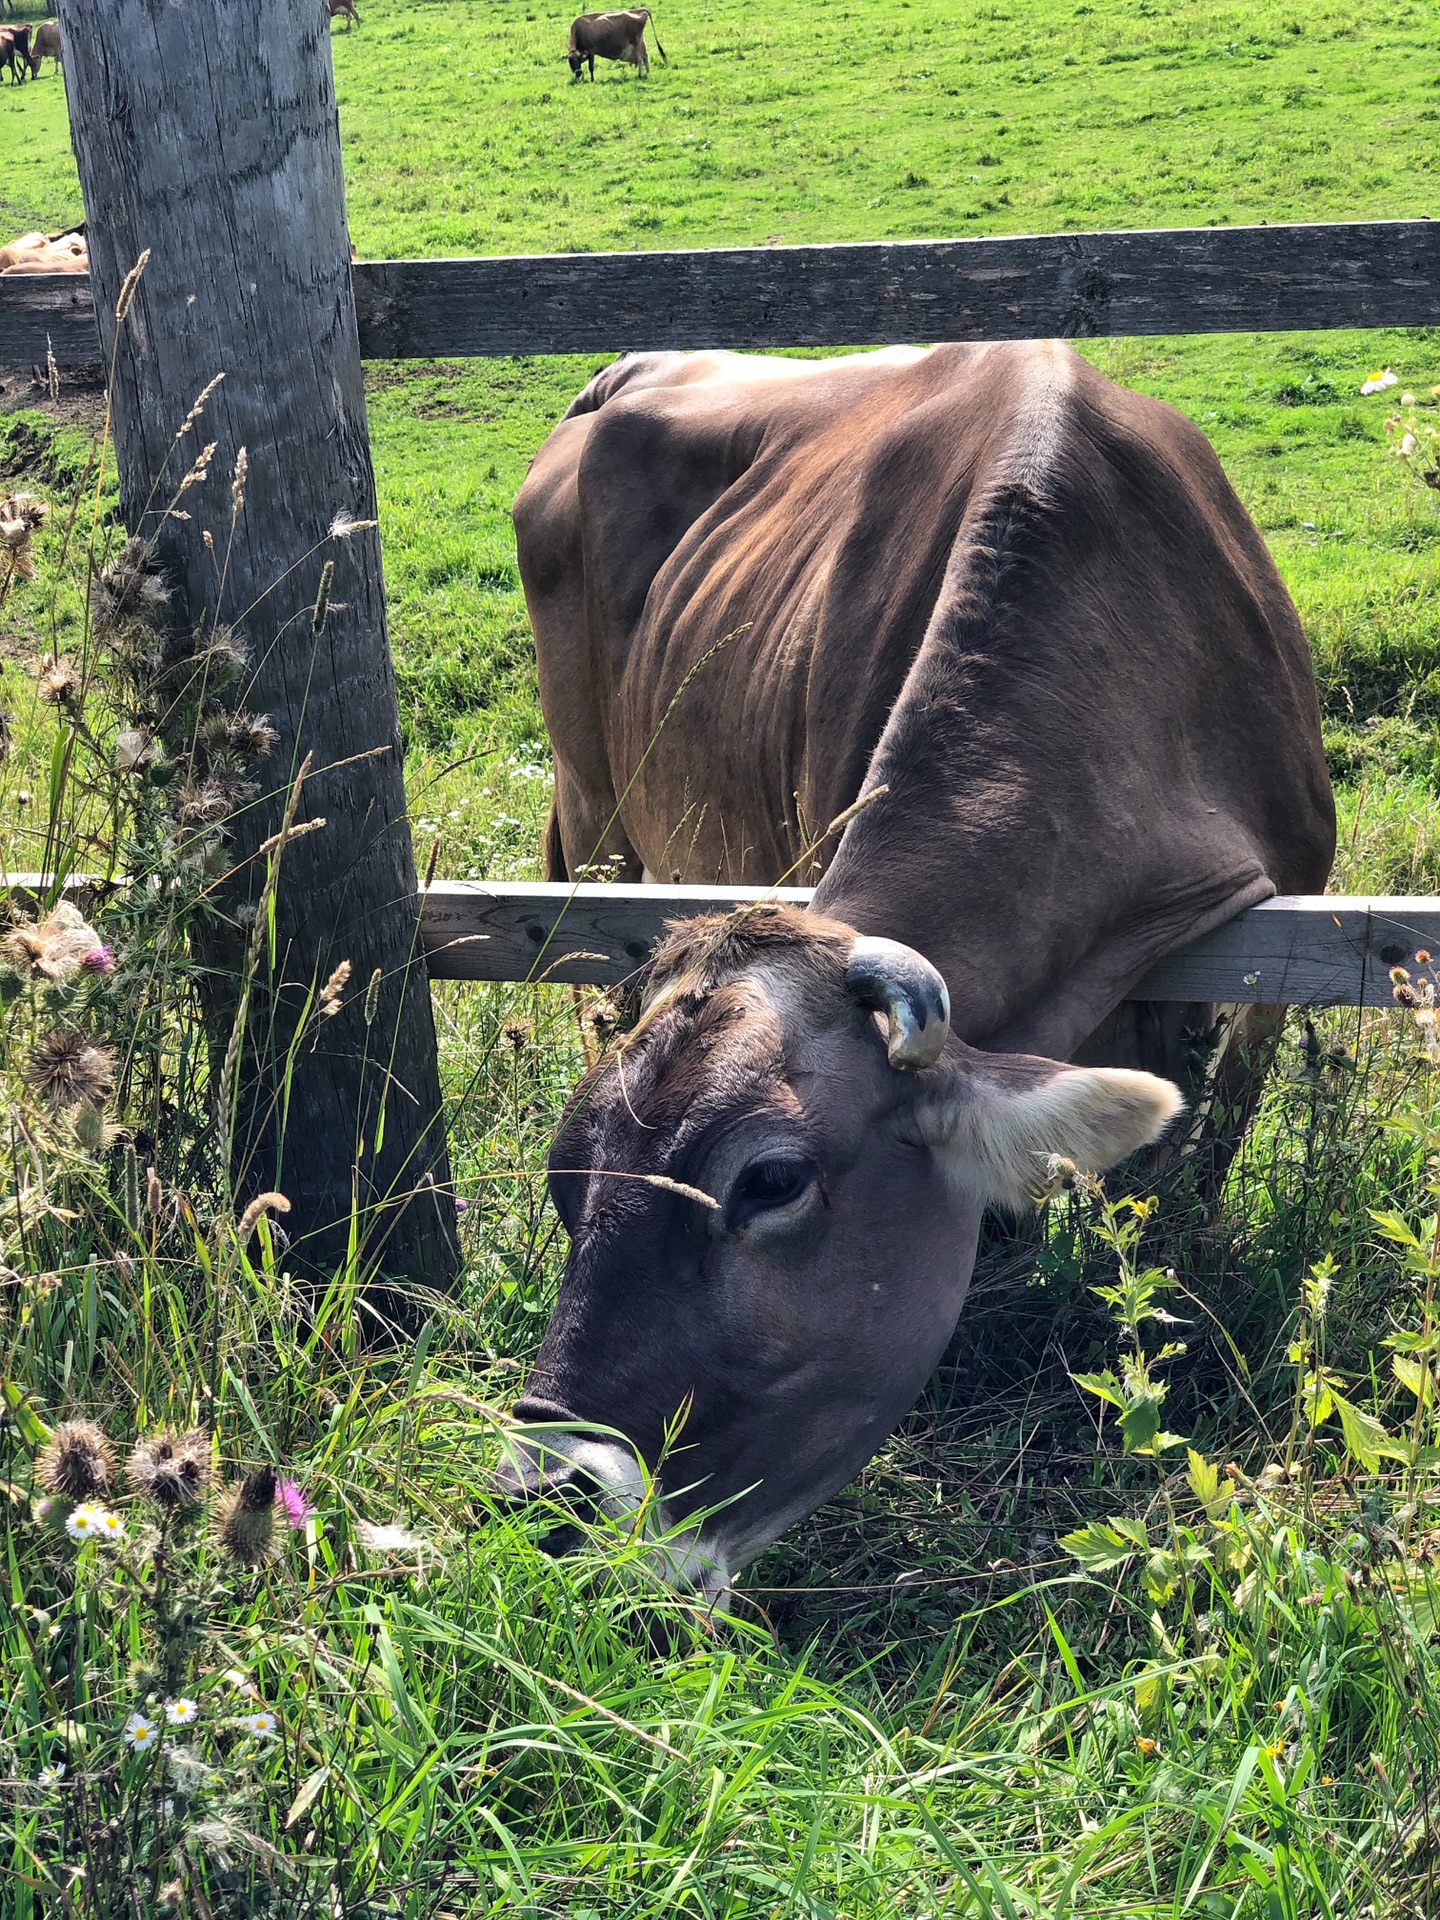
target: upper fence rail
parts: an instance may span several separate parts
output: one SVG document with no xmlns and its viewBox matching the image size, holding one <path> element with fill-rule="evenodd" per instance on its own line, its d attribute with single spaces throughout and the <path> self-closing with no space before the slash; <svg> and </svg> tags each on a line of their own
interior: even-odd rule
<svg viewBox="0 0 1440 1920">
<path fill-rule="evenodd" d="M 1440 222 L 1421 220 L 1245 226 L 776 247 L 358 262 L 353 271 L 362 356 L 372 360 L 730 347 L 863 346 L 911 341 L 1019 339 L 1440 325 Z M 49 346 L 59 367 L 95 363 L 98 350 L 88 279 L 64 276 L 0 276 L 0 365 L 44 364 Z"/>
</svg>

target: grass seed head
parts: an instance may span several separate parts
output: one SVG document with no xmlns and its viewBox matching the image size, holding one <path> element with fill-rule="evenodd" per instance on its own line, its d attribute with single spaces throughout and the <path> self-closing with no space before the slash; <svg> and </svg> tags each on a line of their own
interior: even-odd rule
<svg viewBox="0 0 1440 1920">
<path fill-rule="evenodd" d="M 81 1419 L 59 1423 L 38 1455 L 35 1464 L 35 1480 L 48 1493 L 76 1500 L 83 1500 L 108 1491 L 115 1477 L 115 1458 L 108 1438 L 95 1422 Z"/>
<path fill-rule="evenodd" d="M 275 1535 L 277 1476 L 273 1467 L 266 1466 L 255 1470 L 237 1485 L 226 1490 L 217 1504 L 215 1517 L 216 1537 L 223 1550 L 241 1566 L 253 1569 L 265 1564 L 278 1550 Z"/>
<path fill-rule="evenodd" d="M 340 962 L 332 972 L 322 987 L 318 997 L 318 1011 L 321 1019 L 331 1019 L 341 1012 L 344 1004 L 343 994 L 352 971 L 352 964 L 348 959 Z"/>
<path fill-rule="evenodd" d="M 268 1213 L 287 1214 L 290 1210 L 290 1202 L 284 1194 L 277 1191 L 267 1191 L 255 1197 L 246 1207 L 237 1226 L 237 1238 L 242 1246 L 246 1244 L 262 1217 Z"/>
<path fill-rule="evenodd" d="M 136 1443 L 127 1463 L 127 1479 L 134 1490 L 168 1511 L 196 1507 L 210 1488 L 213 1479 L 210 1436 L 204 1428 L 196 1427 L 183 1432 L 161 1431 Z"/>
<path fill-rule="evenodd" d="M 27 1067 L 26 1080 L 51 1111 L 58 1112 L 88 1104 L 98 1107 L 108 1098 L 114 1087 L 116 1062 L 113 1050 L 90 1040 L 85 1034 L 72 1029 L 55 1029 L 33 1048 Z"/>
</svg>

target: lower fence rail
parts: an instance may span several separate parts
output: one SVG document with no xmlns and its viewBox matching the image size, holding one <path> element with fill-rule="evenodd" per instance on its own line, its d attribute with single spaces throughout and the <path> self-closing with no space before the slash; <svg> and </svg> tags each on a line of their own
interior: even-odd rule
<svg viewBox="0 0 1440 1920">
<path fill-rule="evenodd" d="M 619 983 L 641 966 L 669 920 L 776 899 L 808 905 L 810 889 L 697 886 L 436 881 L 422 898 L 421 932 L 432 979 L 565 982 L 601 985 Z M 1183 950 L 1160 961 L 1130 991 L 1131 1000 L 1304 1005 L 1393 1005 L 1392 966 L 1416 967 L 1416 953 L 1440 952 L 1440 897 L 1293 896 L 1276 898 L 1239 915 Z"/>
<path fill-rule="evenodd" d="M 420 936 L 432 980 L 614 986 L 641 968 L 670 921 L 775 901 L 808 906 L 812 889 L 780 887 L 436 881 L 421 895 Z M 1127 995 L 1128 1000 L 1254 1004 L 1393 1006 L 1392 967 L 1440 979 L 1428 956 L 1440 952 L 1440 896 L 1280 896 L 1248 910 L 1152 967 Z M 57 891 L 45 875 L 20 873 L 0 879 L 0 894 L 22 913 L 40 913 Z M 60 890 L 92 907 L 122 881 L 72 874 Z"/>
</svg>

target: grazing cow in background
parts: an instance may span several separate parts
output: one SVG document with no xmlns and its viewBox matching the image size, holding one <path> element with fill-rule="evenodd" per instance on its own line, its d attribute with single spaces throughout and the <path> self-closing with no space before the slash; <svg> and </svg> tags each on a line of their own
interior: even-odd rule
<svg viewBox="0 0 1440 1920">
<path fill-rule="evenodd" d="M 595 76 L 595 61 L 597 57 L 633 65 L 641 76 L 648 75 L 650 69 L 644 34 L 646 24 L 653 25 L 650 8 L 641 8 L 580 15 L 572 22 L 567 55 L 573 79 L 579 80 L 587 62 L 592 83 Z M 663 62 L 669 63 L 656 31 L 656 45 Z"/>
<path fill-rule="evenodd" d="M 60 72 L 63 63 L 60 33 L 57 20 L 50 20 L 36 27 L 29 55 L 30 74 L 38 79 L 42 60 L 48 56 L 54 63 L 53 72 Z"/>
<path fill-rule="evenodd" d="M 360 17 L 353 0 L 328 0 L 330 22 L 340 15 L 347 17 L 347 33 L 352 24 L 360 24 Z"/>
<path fill-rule="evenodd" d="M 31 25 L 26 23 L 0 27 L 0 68 L 9 67 L 11 84 L 22 84 L 29 75 Z"/>
<path fill-rule="evenodd" d="M 612 1512 L 641 1504 L 639 1457 L 658 1470 L 663 1520 L 682 1529 L 677 1576 L 719 1594 L 737 1568 L 854 1476 L 910 1406 L 947 1345 L 965 1297 L 986 1202 L 1018 1205 L 1065 1161 L 1096 1171 L 1154 1139 L 1207 1085 L 1195 1070 L 1217 1010 L 1126 1000 L 1153 964 L 1260 900 L 1323 888 L 1334 850 L 1334 813 L 1306 635 L 1271 558 L 1202 432 L 1170 407 L 1115 385 L 1062 343 L 910 347 L 809 362 L 718 353 L 631 355 L 595 376 L 536 455 L 514 507 L 518 546 L 557 778 L 547 857 L 552 880 L 609 860 L 622 877 L 718 882 L 818 881 L 810 911 L 775 907 L 680 923 L 648 967 L 640 1020 L 573 1098 L 551 1156 L 551 1191 L 572 1246 L 555 1309 L 521 1401 L 503 1483 L 517 1493 L 562 1486 Z M 825 829 L 866 795 L 836 843 Z"/>
</svg>

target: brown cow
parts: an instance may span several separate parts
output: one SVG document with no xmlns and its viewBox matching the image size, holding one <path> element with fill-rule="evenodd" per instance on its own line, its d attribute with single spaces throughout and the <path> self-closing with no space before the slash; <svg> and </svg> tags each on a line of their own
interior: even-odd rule
<svg viewBox="0 0 1440 1920">
<path fill-rule="evenodd" d="M 36 28 L 29 56 L 30 73 L 33 78 L 39 78 L 42 59 L 49 56 L 54 62 L 53 72 L 59 72 L 62 67 L 62 49 L 58 21 L 52 20 L 43 23 Z"/>
<path fill-rule="evenodd" d="M 347 18 L 347 33 L 353 24 L 360 24 L 360 17 L 353 0 L 328 0 L 330 22 L 342 14 Z"/>
<path fill-rule="evenodd" d="M 1215 1009 L 1126 1002 L 1156 961 L 1273 893 L 1320 890 L 1334 850 L 1334 817 L 1307 641 L 1273 562 L 1202 433 L 1169 407 L 1116 386 L 1058 342 L 903 349 L 806 363 L 717 353 L 635 355 L 596 375 L 536 456 L 514 514 L 557 773 L 548 867 L 556 879 L 613 856 L 623 874 L 716 882 L 819 881 L 810 913 L 784 908 L 683 925 L 650 967 L 641 1022 L 574 1100 L 552 1154 L 552 1191 L 572 1246 L 558 1301 L 523 1399 L 508 1483 L 516 1489 L 567 1483 L 611 1510 L 640 1501 L 639 1457 L 659 1471 L 665 1523 L 682 1527 L 677 1573 L 719 1593 L 742 1563 L 852 1477 L 908 1408 L 947 1344 L 966 1293 L 983 1206 L 1042 1186 L 1056 1156 L 1097 1169 L 1158 1136 Z M 824 832 L 860 795 L 874 798 L 833 841 Z"/>
<path fill-rule="evenodd" d="M 37 231 L 20 236 L 0 249 L 0 276 L 63 273 L 83 273 L 88 271 L 88 250 L 82 229 L 72 229 L 51 237 Z"/>
<path fill-rule="evenodd" d="M 0 27 L 0 68 L 9 67 L 11 84 L 22 84 L 29 75 L 31 24 L 24 23 Z"/>
<path fill-rule="evenodd" d="M 650 69 L 644 34 L 646 24 L 653 26 L 650 8 L 640 8 L 581 15 L 572 22 L 567 55 L 573 78 L 578 81 L 587 62 L 592 83 L 595 76 L 595 61 L 597 57 L 633 65 L 641 76 L 647 76 Z M 663 63 L 669 64 L 656 30 L 656 44 Z"/>
</svg>

